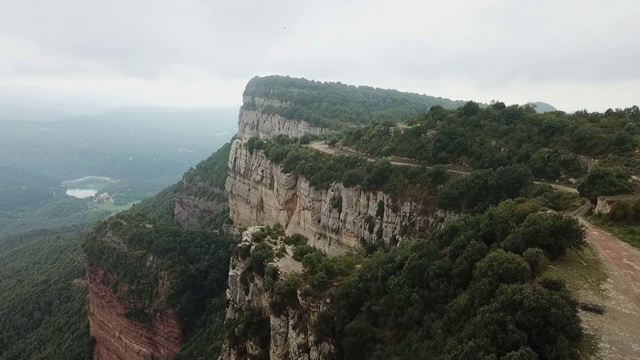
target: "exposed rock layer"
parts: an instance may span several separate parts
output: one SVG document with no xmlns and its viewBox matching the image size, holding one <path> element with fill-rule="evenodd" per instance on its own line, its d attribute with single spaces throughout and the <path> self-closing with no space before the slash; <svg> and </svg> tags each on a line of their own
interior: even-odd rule
<svg viewBox="0 0 640 360">
<path fill-rule="evenodd" d="M 361 249 L 361 239 L 370 242 L 380 241 L 394 245 L 405 238 L 408 230 L 430 232 L 453 214 L 435 208 L 426 209 L 410 201 L 399 202 L 382 192 L 376 191 L 365 191 L 359 187 L 346 187 L 339 183 L 334 183 L 327 189 L 313 188 L 305 178 L 292 174 L 284 174 L 278 165 L 270 162 L 261 150 L 249 153 L 245 139 L 238 139 L 233 142 L 229 159 L 229 174 L 226 185 L 229 198 L 230 216 L 236 226 L 271 225 L 278 223 L 284 226 L 288 234 L 299 233 L 309 238 L 310 244 L 322 249 L 330 254 L 337 254 Z"/>
<path fill-rule="evenodd" d="M 298 308 L 285 310 L 281 313 L 276 313 L 270 308 L 271 294 L 265 284 L 264 278 L 254 274 L 248 269 L 250 260 L 235 256 L 231 259 L 227 295 L 230 304 L 227 313 L 227 321 L 235 319 L 244 311 L 250 308 L 256 310 L 263 318 L 268 319 L 269 344 L 267 349 L 262 349 L 251 339 L 243 338 L 241 342 L 235 344 L 225 341 L 219 360 L 236 360 L 248 358 L 244 353 L 256 356 L 262 351 L 269 354 L 269 359 L 299 359 L 310 360 L 331 359 L 336 357 L 334 344 L 327 340 L 317 338 L 318 317 L 324 306 L 324 301 L 306 302 L 298 294 Z M 287 247 L 289 254 L 270 263 L 278 269 L 281 278 L 302 271 L 302 265 L 290 257 L 293 249 L 279 241 L 269 244 L 276 250 L 283 246 Z M 259 228 L 253 226 L 243 233 L 242 243 L 237 246 L 253 246 L 251 238 L 251 234 Z"/>
<path fill-rule="evenodd" d="M 227 207 L 226 201 L 222 200 L 223 201 L 208 200 L 188 195 L 184 193 L 176 193 L 174 196 L 175 205 L 174 210 L 174 218 L 184 227 L 190 227 L 195 226 L 198 222 L 200 220 L 207 217 L 214 216 Z"/>
<path fill-rule="evenodd" d="M 87 302 L 91 334 L 97 342 L 94 348 L 94 360 L 133 360 L 168 359 L 172 355 L 179 351 L 181 344 L 181 334 L 179 321 L 174 311 L 168 308 L 157 309 L 148 321 L 142 322 L 127 319 L 126 313 L 136 309 L 141 305 L 114 294 L 112 290 L 102 284 L 101 279 L 106 276 L 112 276 L 100 268 L 88 267 L 87 272 L 88 293 Z"/>
<path fill-rule="evenodd" d="M 298 121 L 290 120 L 278 115 L 273 115 L 265 114 L 260 110 L 267 106 L 274 107 L 279 107 L 283 104 L 273 100 L 267 100 L 260 98 L 245 98 L 244 103 L 250 102 L 255 105 L 251 110 L 243 108 L 240 109 L 238 128 L 239 126 L 237 137 L 242 138 L 258 137 L 262 139 L 269 139 L 279 135 L 285 135 L 293 137 L 300 137 L 306 134 L 317 135 L 327 134 L 331 131 L 329 129 L 312 126 L 307 121 Z"/>
<path fill-rule="evenodd" d="M 605 215 L 610 213 L 612 209 L 612 204 L 613 202 L 609 199 L 605 197 L 598 197 L 597 199 L 597 203 L 593 211 L 594 215 Z"/>
</svg>

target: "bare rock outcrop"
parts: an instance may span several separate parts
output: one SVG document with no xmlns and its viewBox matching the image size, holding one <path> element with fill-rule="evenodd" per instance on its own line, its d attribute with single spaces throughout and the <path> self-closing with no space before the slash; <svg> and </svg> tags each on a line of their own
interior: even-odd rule
<svg viewBox="0 0 640 360">
<path fill-rule="evenodd" d="M 121 295 L 116 295 L 111 288 L 104 285 L 103 279 L 114 276 L 97 267 L 88 266 L 86 271 L 88 290 L 87 301 L 90 331 L 96 342 L 94 349 L 94 360 L 134 360 L 167 359 L 179 351 L 182 343 L 180 326 L 178 318 L 173 310 L 167 307 L 160 307 L 148 318 L 143 321 L 130 318 L 142 305 Z"/>
<path fill-rule="evenodd" d="M 611 200 L 605 197 L 598 197 L 597 199 L 597 203 L 593 211 L 594 215 L 605 215 L 610 213 L 612 208 L 612 204 Z"/>
<path fill-rule="evenodd" d="M 254 98 L 244 97 L 244 104 L 250 103 L 253 105 L 249 110 L 244 107 L 240 109 L 238 127 L 239 127 L 237 137 L 244 138 L 257 137 L 263 139 L 269 139 L 279 135 L 286 135 L 292 137 L 300 137 L 306 134 L 315 135 L 320 135 L 330 133 L 329 129 L 313 126 L 307 122 L 288 119 L 279 115 L 271 114 L 267 114 L 262 111 L 265 107 L 279 107 L 284 104 L 270 99 Z"/>
<path fill-rule="evenodd" d="M 359 187 L 346 187 L 340 183 L 334 183 L 327 189 L 313 188 L 305 178 L 292 173 L 284 174 L 278 165 L 269 161 L 262 151 L 249 152 L 246 139 L 235 139 L 232 145 L 229 161 L 229 173 L 226 184 L 226 188 L 229 198 L 230 216 L 236 226 L 245 226 L 282 224 L 288 234 L 298 233 L 307 237 L 311 245 L 319 248 L 331 255 L 360 250 L 362 245 L 362 240 L 369 242 L 381 241 L 390 245 L 394 245 L 406 238 L 410 231 L 431 232 L 440 226 L 446 219 L 451 218 L 453 214 L 433 207 L 426 208 L 411 201 L 399 201 L 380 191 L 366 191 Z"/>
<path fill-rule="evenodd" d="M 226 199 L 214 200 L 205 199 L 179 192 L 174 195 L 175 208 L 174 206 L 174 218 L 184 227 L 193 227 L 201 220 L 205 218 L 214 216 L 227 207 Z"/>
<path fill-rule="evenodd" d="M 248 311 L 262 319 L 268 339 L 263 339 L 263 343 L 245 334 L 237 333 L 244 326 L 238 326 L 236 330 L 237 340 L 232 341 L 228 338 L 223 345 L 219 360 L 237 360 L 261 355 L 273 359 L 298 359 L 311 360 L 332 359 L 336 357 L 335 346 L 330 339 L 318 339 L 319 315 L 326 305 L 322 299 L 314 301 L 304 301 L 298 293 L 298 308 L 275 312 L 270 305 L 273 296 L 264 278 L 252 272 L 249 259 L 236 255 L 231 258 L 227 295 L 229 305 L 225 322 L 238 322 Z M 268 242 L 274 251 L 283 247 L 287 248 L 286 254 L 270 263 L 269 265 L 276 268 L 281 278 L 302 272 L 302 265 L 290 257 L 293 248 L 279 241 Z M 256 244 L 252 243 L 252 234 L 261 227 L 251 227 L 242 234 L 242 242 L 237 246 L 254 248 Z"/>
</svg>

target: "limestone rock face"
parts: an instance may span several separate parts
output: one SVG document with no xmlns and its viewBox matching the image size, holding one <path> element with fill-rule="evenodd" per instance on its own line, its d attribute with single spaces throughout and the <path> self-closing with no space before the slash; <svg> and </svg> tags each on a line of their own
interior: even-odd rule
<svg viewBox="0 0 640 360">
<path fill-rule="evenodd" d="M 176 193 L 174 196 L 175 207 L 174 208 L 174 215 L 176 220 L 184 227 L 194 227 L 201 219 L 215 215 L 226 208 L 226 201 L 222 200 L 220 201 L 203 199 L 183 193 Z"/>
<path fill-rule="evenodd" d="M 168 359 L 180 349 L 182 342 L 179 320 L 175 312 L 167 307 L 158 309 L 148 321 L 140 322 L 127 318 L 127 313 L 138 308 L 140 304 L 117 295 L 108 287 L 102 284 L 103 277 L 113 276 L 102 269 L 90 266 L 86 269 L 88 289 L 87 303 L 91 337 L 95 338 L 94 360 L 135 360 Z"/>
<path fill-rule="evenodd" d="M 264 107 L 281 107 L 283 104 L 274 100 L 258 98 L 252 98 L 244 97 L 244 103 L 250 102 L 255 105 L 255 109 L 249 110 L 242 108 L 239 115 L 239 128 L 237 137 L 244 138 L 258 137 L 262 139 L 269 139 L 281 134 L 293 137 L 300 137 L 305 134 L 316 135 L 328 134 L 331 131 L 327 129 L 313 126 L 304 121 L 296 121 L 288 119 L 278 115 L 274 115 L 266 114 L 261 111 Z"/>
<path fill-rule="evenodd" d="M 611 201 L 604 197 L 598 197 L 596 206 L 593 211 L 594 215 L 608 214 L 611 212 L 612 206 Z"/>
<path fill-rule="evenodd" d="M 288 309 L 280 313 L 276 313 L 269 307 L 272 295 L 265 284 L 265 279 L 253 273 L 249 268 L 249 259 L 243 259 L 237 255 L 231 258 L 227 295 L 229 306 L 226 317 L 226 321 L 231 321 L 239 316 L 248 309 L 253 309 L 265 320 L 269 335 L 268 348 L 262 348 L 252 339 L 240 336 L 240 342 L 225 341 L 219 360 L 235 360 L 246 359 L 248 354 L 255 356 L 261 353 L 268 354 L 270 359 L 298 359 L 313 360 L 332 359 L 336 358 L 335 346 L 330 339 L 320 339 L 316 337 L 319 315 L 325 305 L 325 301 L 305 302 L 298 294 L 298 301 L 299 305 L 297 309 Z M 281 277 L 302 272 L 302 265 L 291 258 L 292 248 L 280 242 L 269 244 L 276 250 L 283 246 L 287 248 L 287 255 L 274 261 L 270 265 L 276 267 Z M 251 227 L 243 233 L 239 247 L 248 246 L 253 248 L 251 234 L 259 229 L 259 227 Z"/>
<path fill-rule="evenodd" d="M 313 188 L 305 178 L 292 174 L 284 174 L 278 165 L 270 162 L 261 150 L 249 153 L 246 139 L 235 139 L 232 145 L 229 161 L 229 173 L 226 184 L 226 188 L 229 198 L 230 216 L 236 226 L 271 225 L 278 223 L 283 225 L 288 234 L 300 233 L 309 239 L 309 243 L 333 255 L 362 249 L 361 238 L 368 242 L 382 241 L 387 244 L 394 245 L 405 239 L 409 231 L 431 232 L 440 226 L 443 221 L 454 215 L 433 207 L 429 209 L 422 207 L 411 201 L 399 202 L 382 192 L 376 191 L 365 191 L 359 187 L 346 187 L 340 183 L 334 183 L 327 189 Z M 341 203 L 339 208 L 333 205 Z M 341 202 L 335 199 L 342 197 Z"/>
</svg>

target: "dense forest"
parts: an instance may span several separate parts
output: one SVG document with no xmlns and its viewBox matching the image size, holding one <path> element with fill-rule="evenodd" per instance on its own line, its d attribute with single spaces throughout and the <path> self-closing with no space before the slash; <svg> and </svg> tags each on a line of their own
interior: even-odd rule
<svg viewBox="0 0 640 360">
<path fill-rule="evenodd" d="M 225 292 L 230 251 L 232 242 L 229 238 L 215 233 L 212 229 L 202 229 L 186 230 L 175 224 L 162 222 L 136 213 L 123 212 L 95 225 L 83 246 L 89 266 L 95 266 L 117 275 L 117 277 L 105 279 L 105 285 L 111 287 L 117 295 L 135 302 L 140 305 L 136 317 L 142 321 L 149 318 L 154 310 L 152 305 L 161 297 L 158 292 L 158 284 L 163 274 L 170 274 L 171 292 L 167 298 L 167 304 L 176 310 L 181 321 L 183 336 L 188 344 L 193 335 L 199 331 L 197 325 L 205 321 L 204 314 L 213 310 L 217 315 L 224 311 L 224 302 L 220 301 Z M 122 248 L 111 246 L 104 238 L 106 233 L 123 241 L 126 247 Z M 151 266 L 147 266 L 150 253 L 155 260 Z M 126 287 L 118 286 L 126 283 Z M 216 309 L 210 310 L 213 305 Z"/>
<path fill-rule="evenodd" d="M 83 256 L 80 245 L 84 239 L 81 234 L 88 226 L 75 227 L 28 234 L 29 243 L 13 251 L 0 250 L 0 320 L 0 359 L 7 360 L 38 359 L 92 359 L 93 341 L 89 334 L 89 326 L 85 305 L 86 290 L 81 280 L 84 276 Z"/>
<path fill-rule="evenodd" d="M 140 306 L 134 317 L 140 321 L 146 321 L 154 311 L 155 301 L 159 298 L 158 281 L 167 273 L 171 282 L 171 293 L 167 295 L 166 305 L 176 310 L 181 322 L 184 344 L 174 359 L 213 358 L 218 357 L 224 336 L 224 315 L 226 310 L 225 291 L 233 239 L 219 231 L 228 218 L 228 212 L 222 211 L 220 215 L 202 222 L 196 228 L 184 229 L 175 222 L 173 216 L 175 192 L 181 192 L 206 198 L 220 196 L 219 191 L 213 192 L 213 188 L 223 188 L 226 177 L 230 144 L 227 144 L 186 173 L 181 182 L 138 204 L 129 209 L 96 224 L 86 238 L 83 247 L 88 266 L 97 266 L 118 276 L 105 280 L 107 285 L 116 291 L 117 295 L 135 302 Z M 107 233 L 123 242 L 124 247 L 115 247 L 105 240 Z M 147 266 L 149 255 L 153 255 L 154 261 L 153 266 Z M 127 284 L 126 290 L 119 284 Z"/>
<path fill-rule="evenodd" d="M 461 101 L 453 101 L 448 99 L 391 90 L 387 90 L 365 86 L 355 86 L 339 83 L 323 82 L 279 76 L 269 76 L 265 77 L 256 77 L 249 81 L 244 92 L 245 101 L 243 105 L 244 109 L 255 109 L 257 105 L 252 97 L 279 101 L 280 105 L 269 105 L 261 107 L 260 112 L 268 114 L 277 114 L 289 119 L 306 121 L 316 126 L 332 128 L 341 128 L 351 125 L 361 125 L 376 121 L 400 121 L 425 112 L 434 105 L 438 105 L 448 108 L 456 108 L 465 104 Z"/>
<path fill-rule="evenodd" d="M 608 111 L 604 113 L 589 113 L 584 111 L 568 114 L 558 111 L 538 114 L 532 105 L 517 106 L 496 102 L 484 109 L 472 101 L 457 109 L 449 110 L 439 106 L 432 107 L 427 113 L 415 117 L 400 125 L 387 121 L 348 130 L 338 136 L 342 143 L 359 151 L 374 156 L 395 156 L 413 159 L 428 164 L 454 164 L 466 166 L 473 169 L 484 169 L 519 164 L 526 165 L 537 178 L 552 180 L 578 178 L 585 175 L 589 166 L 597 161 L 600 165 L 628 167 L 640 173 L 640 160 L 633 152 L 639 143 L 640 110 L 636 107 Z"/>
<path fill-rule="evenodd" d="M 316 336 L 331 339 L 338 344 L 338 358 L 353 359 L 579 359 L 578 349 L 583 333 L 577 313 L 577 303 L 562 282 L 544 275 L 550 260 L 560 257 L 569 249 L 580 249 L 584 244 L 584 233 L 578 221 L 566 215 L 549 211 L 534 200 L 520 199 L 505 201 L 478 214 L 461 216 L 427 238 L 404 243 L 393 249 L 381 248 L 367 255 L 353 253 L 332 258 L 307 245 L 305 239 L 299 235 L 285 237 L 284 243 L 294 246 L 293 258 L 303 263 L 303 274 L 279 277 L 278 269 L 269 264 L 277 255 L 268 244 L 268 238 L 285 236 L 281 226 L 267 227 L 252 235 L 255 246 L 249 256 L 249 270 L 264 278 L 271 294 L 271 310 L 277 313 L 301 308 L 300 301 L 316 300 L 331 305 L 321 313 Z M 260 314 L 247 307 L 243 317 L 227 333 L 229 337 L 244 336 L 258 343 L 268 344 L 268 319 L 260 320 Z M 248 256 L 242 250 L 238 248 L 238 256 Z"/>
</svg>

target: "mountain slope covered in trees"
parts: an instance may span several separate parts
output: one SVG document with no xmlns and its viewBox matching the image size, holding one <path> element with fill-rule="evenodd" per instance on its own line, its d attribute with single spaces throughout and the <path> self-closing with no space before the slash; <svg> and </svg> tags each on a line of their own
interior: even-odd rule
<svg viewBox="0 0 640 360">
<path fill-rule="evenodd" d="M 402 127 L 388 121 L 344 131 L 341 136 L 342 143 L 364 153 L 374 156 L 397 156 L 413 159 L 430 165 L 441 164 L 458 164 L 474 169 L 498 168 L 502 166 L 520 164 L 527 166 L 537 178 L 554 180 L 583 177 L 593 165 L 626 167 L 636 173 L 640 173 L 640 158 L 634 151 L 640 142 L 640 111 L 637 106 L 600 113 L 577 112 L 572 115 L 557 111 L 538 114 L 531 105 L 520 106 L 516 105 L 507 106 L 499 101 L 484 109 L 475 103 L 469 102 L 457 109 L 449 110 L 436 106 L 426 113 L 410 119 Z"/>
<path fill-rule="evenodd" d="M 399 121 L 427 111 L 431 106 L 438 105 L 448 108 L 456 108 L 463 105 L 463 101 L 455 101 L 443 98 L 363 86 L 355 86 L 339 83 L 323 82 L 279 76 L 254 77 L 248 84 L 244 92 L 245 102 L 242 108 L 249 109 L 256 109 L 255 97 L 279 101 L 279 105 L 261 107 L 262 112 L 268 114 L 277 114 L 289 119 L 306 121 L 313 125 L 321 127 L 338 128 L 365 124 L 375 121 Z"/>
</svg>

